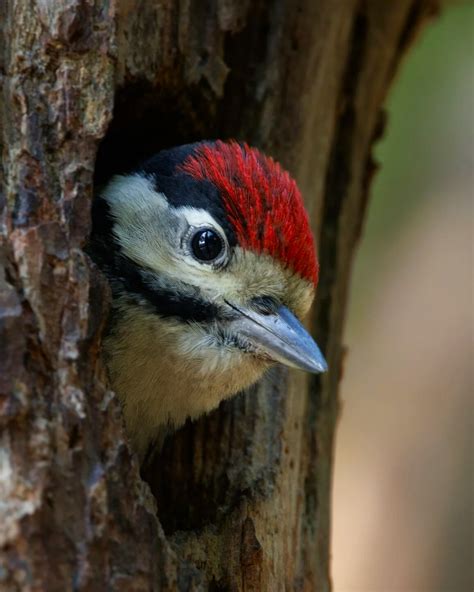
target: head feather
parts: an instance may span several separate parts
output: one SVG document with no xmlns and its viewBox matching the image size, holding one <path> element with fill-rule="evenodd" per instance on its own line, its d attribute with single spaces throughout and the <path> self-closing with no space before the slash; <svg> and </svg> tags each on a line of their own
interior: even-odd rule
<svg viewBox="0 0 474 592">
<path fill-rule="evenodd" d="M 301 195 L 296 183 L 291 177 L 277 162 L 244 143 L 218 141 L 211 143 L 200 143 L 178 168 L 198 180 L 206 180 L 211 182 L 218 188 L 224 203 L 228 218 L 234 229 L 239 243 L 242 247 L 271 255 L 293 271 L 316 285 L 318 278 L 318 265 L 313 238 Z"/>
</svg>

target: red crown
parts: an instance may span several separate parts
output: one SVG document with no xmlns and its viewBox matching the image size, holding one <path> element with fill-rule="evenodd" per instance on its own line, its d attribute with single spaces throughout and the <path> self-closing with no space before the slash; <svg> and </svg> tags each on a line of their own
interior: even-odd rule
<svg viewBox="0 0 474 592">
<path fill-rule="evenodd" d="M 246 144 L 233 141 L 226 143 L 218 140 L 214 143 L 204 143 L 196 148 L 193 154 L 186 159 L 180 168 L 195 179 L 210 181 L 219 189 L 230 221 L 233 226 L 239 243 L 242 247 L 269 254 L 306 279 L 316 285 L 318 280 L 318 265 L 313 238 L 301 195 L 295 181 L 272 159 Z"/>
</svg>

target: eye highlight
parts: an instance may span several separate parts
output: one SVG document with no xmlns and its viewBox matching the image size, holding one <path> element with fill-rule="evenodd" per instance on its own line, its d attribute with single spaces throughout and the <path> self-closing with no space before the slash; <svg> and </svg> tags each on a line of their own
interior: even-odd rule
<svg viewBox="0 0 474 592">
<path fill-rule="evenodd" d="M 191 249 L 193 254 L 198 260 L 206 262 L 211 262 L 217 259 L 225 250 L 225 243 L 221 236 L 214 230 L 210 228 L 200 228 L 193 236 L 191 240 Z"/>
</svg>

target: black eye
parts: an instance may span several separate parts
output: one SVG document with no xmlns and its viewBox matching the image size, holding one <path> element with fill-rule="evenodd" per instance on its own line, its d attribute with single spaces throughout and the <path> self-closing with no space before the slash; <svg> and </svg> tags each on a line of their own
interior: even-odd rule
<svg viewBox="0 0 474 592">
<path fill-rule="evenodd" d="M 224 250 L 224 242 L 218 233 L 211 229 L 203 229 L 196 232 L 193 237 L 191 242 L 191 246 L 194 256 L 198 259 L 204 261 L 211 261 L 217 258 Z"/>
</svg>

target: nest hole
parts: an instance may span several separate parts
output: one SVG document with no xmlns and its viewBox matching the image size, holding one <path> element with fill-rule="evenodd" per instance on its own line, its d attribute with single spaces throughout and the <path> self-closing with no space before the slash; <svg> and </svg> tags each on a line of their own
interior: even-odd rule
<svg viewBox="0 0 474 592">
<path fill-rule="evenodd" d="M 158 516 L 166 533 L 171 534 L 177 530 L 190 530 L 216 520 L 223 506 L 228 507 L 237 500 L 238 492 L 231 485 L 232 475 L 231 464 L 237 460 L 229 457 L 230 441 L 235 436 L 232 417 L 231 403 L 225 403 L 214 413 L 195 423 L 188 422 L 183 428 L 168 437 L 161 451 L 142 474 L 143 479 L 147 481 L 157 501 Z M 113 118 L 98 150 L 94 176 L 94 186 L 96 192 L 116 174 L 124 174 L 132 170 L 145 160 L 163 149 L 200 140 L 216 138 L 219 134 L 216 123 L 219 106 L 215 97 L 211 96 L 205 86 L 186 88 L 159 88 L 144 80 L 122 87 L 116 93 Z"/>
<path fill-rule="evenodd" d="M 105 183 L 115 174 L 126 173 L 162 149 L 201 140 L 215 137 L 215 102 L 209 100 L 208 92 L 199 86 L 187 88 L 158 88 L 146 81 L 140 81 L 125 86 L 118 90 L 115 97 L 114 114 L 106 134 L 99 146 L 95 165 L 94 184 L 96 188 Z"/>
</svg>

